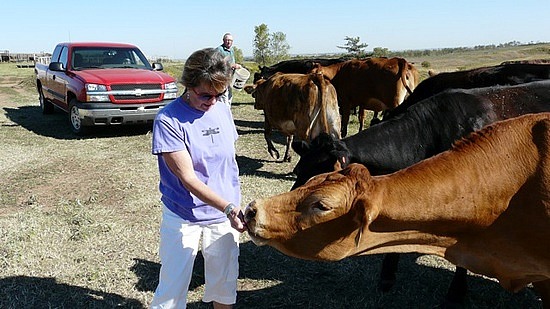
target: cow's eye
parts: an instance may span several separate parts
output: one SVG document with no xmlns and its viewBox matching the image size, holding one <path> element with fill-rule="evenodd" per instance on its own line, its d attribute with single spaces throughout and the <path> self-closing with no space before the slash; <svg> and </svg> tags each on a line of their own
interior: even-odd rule
<svg viewBox="0 0 550 309">
<path fill-rule="evenodd" d="M 326 206 L 321 202 L 319 201 L 320 202 L 315 202 L 312 207 L 314 210 L 321 211 L 329 211 L 330 209 L 330 208 Z"/>
</svg>

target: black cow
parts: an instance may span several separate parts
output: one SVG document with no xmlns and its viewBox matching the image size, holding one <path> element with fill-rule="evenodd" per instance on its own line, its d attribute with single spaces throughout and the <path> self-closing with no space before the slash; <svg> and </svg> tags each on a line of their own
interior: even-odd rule
<svg viewBox="0 0 550 309">
<path fill-rule="evenodd" d="M 366 166 L 373 176 L 394 172 L 449 149 L 456 140 L 493 122 L 529 113 L 550 111 L 550 79 L 513 86 L 498 86 L 470 89 L 453 89 L 445 91 L 410 106 L 407 110 L 396 116 L 349 137 L 340 140 L 324 135 L 320 135 L 310 143 L 297 142 L 292 145 L 294 151 L 301 156 L 294 170 L 297 179 L 292 189 L 302 185 L 312 176 L 344 167 L 351 163 L 360 163 Z M 458 267 L 445 301 L 452 304 L 462 303 L 467 290 L 465 269 Z M 384 259 L 381 275 L 381 288 L 385 290 L 390 289 L 395 280 L 395 273 L 399 254 L 387 254 Z"/>
<path fill-rule="evenodd" d="M 420 82 L 411 94 L 397 107 L 384 113 L 383 120 L 391 118 L 398 114 L 420 101 L 447 89 L 455 88 L 468 89 L 482 87 L 487 87 L 497 85 L 515 85 L 528 82 L 540 80 L 550 79 L 550 64 L 527 62 L 504 62 L 500 65 L 477 68 L 469 70 L 452 72 L 443 72 L 430 77 Z M 378 119 L 373 119 L 372 125 L 379 123 Z"/>
<path fill-rule="evenodd" d="M 313 68 L 315 63 L 318 63 L 323 66 L 346 61 L 346 59 L 342 58 L 313 58 L 309 59 L 298 59 L 282 61 L 278 63 L 268 67 L 264 66 L 259 67 L 260 71 L 254 74 L 253 84 L 255 84 L 258 80 L 263 79 L 267 79 L 277 72 L 286 73 L 295 73 L 306 74 L 310 72 Z"/>
</svg>

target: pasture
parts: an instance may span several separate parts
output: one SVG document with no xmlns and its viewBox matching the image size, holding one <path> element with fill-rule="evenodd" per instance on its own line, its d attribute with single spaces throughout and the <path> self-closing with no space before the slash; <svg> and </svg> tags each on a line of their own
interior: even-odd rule
<svg viewBox="0 0 550 309">
<path fill-rule="evenodd" d="M 18 69 L 15 64 L 2 64 L 0 70 L 0 308 L 147 308 L 158 280 L 159 262 L 157 251 L 160 208 L 156 159 L 150 153 L 151 136 L 149 127 L 123 127 L 102 129 L 87 137 L 77 137 L 71 133 L 66 114 L 59 111 L 47 116 L 41 114 L 31 69 Z M 440 258 L 410 253 L 401 260 L 396 285 L 390 292 L 383 294 L 376 289 L 382 256 L 355 257 L 332 263 L 305 261 L 288 257 L 269 247 L 256 247 L 245 232 L 241 237 L 240 269 L 237 308 L 433 308 L 439 305 L 453 276 L 454 266 Z M 243 91 L 235 94 L 232 109 L 240 137 L 236 145 L 244 205 L 256 198 L 288 191 L 294 182 L 292 171 L 298 155 L 289 163 L 277 163 L 269 156 L 263 134 L 263 113 L 253 109 L 253 98 Z M 433 70 L 446 71 L 492 65 L 509 60 L 550 58 L 550 44 L 514 47 L 499 51 L 473 51 L 427 59 L 407 59 L 415 64 L 425 79 L 428 70 L 420 66 L 421 61 L 429 61 Z M 532 290 L 527 288 L 514 295 L 505 291 L 493 279 L 469 273 L 469 291 L 466 308 L 541 308 L 540 303 Z M 189 308 L 211 308 L 201 302 L 204 281 L 201 255 L 196 261 L 189 297 Z M 166 71 L 178 78 L 182 64 L 166 64 Z M 357 117 L 352 115 L 349 135 L 357 133 Z M 284 139 L 279 135 L 274 138 L 278 150 L 282 152 Z M 254 70 L 255 64 L 244 64 Z"/>
</svg>

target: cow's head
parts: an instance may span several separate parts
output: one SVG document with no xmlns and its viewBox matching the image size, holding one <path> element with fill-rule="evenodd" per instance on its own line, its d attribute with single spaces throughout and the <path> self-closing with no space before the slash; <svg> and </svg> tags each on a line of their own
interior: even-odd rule
<svg viewBox="0 0 550 309">
<path fill-rule="evenodd" d="M 261 72 L 262 71 L 254 73 L 253 82 L 254 84 L 259 80 L 263 78 Z M 264 67 L 260 66 L 260 70 L 264 69 L 262 68 Z"/>
<path fill-rule="evenodd" d="M 266 100 L 264 93 L 265 93 L 266 83 L 265 85 L 266 81 L 265 79 L 259 79 L 254 85 L 254 91 L 251 93 L 255 100 L 254 107 L 257 110 L 263 110 L 265 105 L 264 101 Z"/>
<path fill-rule="evenodd" d="M 259 72 L 256 72 L 254 75 L 253 82 L 254 84 L 260 80 L 263 79 L 267 79 L 277 72 L 277 70 L 270 67 L 264 66 L 259 66 Z"/>
<path fill-rule="evenodd" d="M 378 211 L 365 198 L 373 188 L 372 176 L 364 166 L 357 164 L 353 164 L 341 171 L 318 175 L 310 180 L 307 184 L 292 191 L 264 199 L 256 200 L 250 203 L 245 210 L 245 219 L 250 236 L 256 245 L 269 245 L 288 255 L 303 259 L 320 260 L 339 260 L 357 253 L 357 246 L 361 238 L 363 231 L 377 215 Z"/>
<path fill-rule="evenodd" d="M 339 170 L 346 167 L 350 162 L 350 153 L 344 142 L 326 133 L 322 133 L 309 143 L 305 141 L 296 141 L 292 143 L 292 149 L 301 157 L 293 171 L 297 178 L 291 190 L 292 190 L 306 183 L 308 179 L 319 174 Z"/>
<path fill-rule="evenodd" d="M 265 79 L 261 79 L 251 85 L 246 85 L 242 88 L 255 99 L 254 108 L 258 110 L 263 110 L 264 108 L 264 103 L 263 101 L 264 99 L 262 95 L 264 86 L 262 86 L 266 81 Z"/>
</svg>

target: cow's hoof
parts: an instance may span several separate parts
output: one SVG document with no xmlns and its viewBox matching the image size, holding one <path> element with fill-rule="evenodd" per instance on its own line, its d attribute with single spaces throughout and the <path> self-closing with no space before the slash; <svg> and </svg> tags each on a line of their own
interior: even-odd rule
<svg viewBox="0 0 550 309">
<path fill-rule="evenodd" d="M 279 160 L 280 156 L 278 152 L 279 151 L 269 151 L 270 156 L 274 159 L 277 160 Z"/>
</svg>

